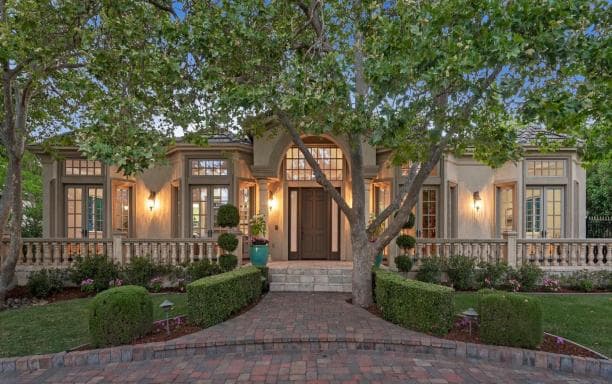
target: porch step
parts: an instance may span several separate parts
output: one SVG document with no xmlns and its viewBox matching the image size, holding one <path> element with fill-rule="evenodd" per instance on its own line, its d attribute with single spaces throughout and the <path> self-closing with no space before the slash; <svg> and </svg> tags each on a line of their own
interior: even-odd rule
<svg viewBox="0 0 612 384">
<path fill-rule="evenodd" d="M 351 292 L 352 286 L 352 266 L 348 263 L 330 263 L 329 265 L 319 262 L 315 264 L 309 265 L 305 262 L 291 262 L 283 263 L 279 262 L 269 264 L 270 291 L 275 292 Z"/>
</svg>

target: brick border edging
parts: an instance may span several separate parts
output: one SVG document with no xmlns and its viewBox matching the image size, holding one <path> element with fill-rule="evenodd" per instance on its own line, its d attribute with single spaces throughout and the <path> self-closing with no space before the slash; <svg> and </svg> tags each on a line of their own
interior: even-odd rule
<svg viewBox="0 0 612 384">
<path fill-rule="evenodd" d="M 340 338 L 311 335 L 305 335 L 299 338 L 284 337 L 256 339 L 252 338 L 222 341 L 211 341 L 192 343 L 171 341 L 106 348 L 101 349 L 0 359 L 0 373 L 19 372 L 51 368 L 102 365 L 110 363 L 150 360 L 181 356 L 216 355 L 225 353 L 271 351 L 304 351 L 355 350 L 397 351 L 413 353 L 431 354 L 435 356 L 456 357 L 476 361 L 486 361 L 512 367 L 530 367 L 580 375 L 612 379 L 612 361 L 516 348 L 468 343 L 425 336 L 387 340 L 383 339 L 354 337 Z"/>
</svg>

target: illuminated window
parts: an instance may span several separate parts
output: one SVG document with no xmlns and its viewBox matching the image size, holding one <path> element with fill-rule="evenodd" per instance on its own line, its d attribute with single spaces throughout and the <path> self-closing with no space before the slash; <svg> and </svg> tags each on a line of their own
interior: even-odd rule
<svg viewBox="0 0 612 384">
<path fill-rule="evenodd" d="M 70 176 L 100 176 L 102 173 L 102 165 L 100 161 L 89 160 L 75 159 L 66 159 L 65 162 L 65 175 Z"/>
<path fill-rule="evenodd" d="M 307 148 L 318 163 L 328 180 L 335 181 L 339 181 L 343 180 L 343 158 L 341 149 L 332 145 L 312 145 Z M 296 147 L 291 147 L 287 152 L 285 160 L 286 168 L 286 178 L 290 181 L 300 181 L 315 180 L 315 176 L 311 168 L 308 164 L 301 151 Z"/>
<path fill-rule="evenodd" d="M 507 231 L 511 231 L 515 229 L 514 210 L 514 186 L 505 186 L 503 187 L 498 187 L 499 210 L 498 214 L 499 220 L 499 227 L 501 232 Z"/>
<path fill-rule="evenodd" d="M 565 160 L 552 160 L 544 159 L 542 160 L 527 160 L 527 172 L 528 176 L 565 176 Z"/>
<path fill-rule="evenodd" d="M 191 202 L 192 232 L 192 237 L 197 237 L 199 238 L 212 236 L 212 229 L 215 227 L 217 211 L 220 206 L 229 202 L 229 188 L 226 186 L 193 186 L 191 189 Z"/>
<path fill-rule="evenodd" d="M 190 161 L 191 167 L 191 176 L 224 176 L 228 175 L 228 164 L 227 160 L 213 159 L 194 159 Z"/>
<path fill-rule="evenodd" d="M 249 225 L 250 219 L 253 215 L 253 208 L 254 206 L 253 201 L 255 189 L 254 187 L 247 184 L 248 185 L 242 185 L 239 190 L 238 202 L 239 202 L 238 206 L 239 210 L 240 222 L 239 226 L 241 231 L 244 235 L 248 235 L 249 231 Z"/>
<path fill-rule="evenodd" d="M 117 186 L 114 191 L 113 212 L 113 227 L 114 231 L 127 233 L 129 229 L 130 196 L 130 188 L 125 186 Z"/>
</svg>

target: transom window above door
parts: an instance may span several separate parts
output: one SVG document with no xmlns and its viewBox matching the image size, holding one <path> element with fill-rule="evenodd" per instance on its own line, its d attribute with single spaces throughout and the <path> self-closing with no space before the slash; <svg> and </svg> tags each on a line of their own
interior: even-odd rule
<svg viewBox="0 0 612 384">
<path fill-rule="evenodd" d="M 343 180 L 343 157 L 341 149 L 332 144 L 319 144 L 307 146 L 310 152 L 329 181 L 339 181 Z M 299 148 L 295 147 L 291 147 L 287 151 L 285 159 L 286 177 L 287 181 L 315 181 L 314 173 Z"/>
<path fill-rule="evenodd" d="M 555 176 L 565 176 L 565 161 L 561 159 L 539 159 L 535 160 L 527 160 L 527 176 L 542 176 L 546 177 Z"/>
<path fill-rule="evenodd" d="M 99 161 L 80 159 L 67 159 L 64 163 L 64 172 L 66 176 L 102 176 L 102 163 Z"/>
<path fill-rule="evenodd" d="M 190 172 L 192 176 L 228 176 L 228 161 L 221 159 L 193 159 L 189 161 L 191 170 Z"/>
</svg>

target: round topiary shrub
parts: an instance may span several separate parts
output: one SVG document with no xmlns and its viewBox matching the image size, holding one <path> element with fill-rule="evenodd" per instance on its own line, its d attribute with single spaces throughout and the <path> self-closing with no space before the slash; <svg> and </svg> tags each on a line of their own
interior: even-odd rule
<svg viewBox="0 0 612 384">
<path fill-rule="evenodd" d="M 220 267 L 223 272 L 227 272 L 232 270 L 236 268 L 238 261 L 236 256 L 232 254 L 224 254 L 219 257 L 219 265 Z"/>
<path fill-rule="evenodd" d="M 93 300 L 90 306 L 89 317 L 89 328 L 92 344 L 96 347 L 126 344 L 145 335 L 152 329 L 153 321 L 153 303 L 146 289 L 138 286 L 123 286 L 109 289 L 98 294 Z"/>
<path fill-rule="evenodd" d="M 409 272 L 412 268 L 413 264 L 412 260 L 409 256 L 405 255 L 400 255 L 394 258 L 395 262 L 395 263 L 399 271 L 404 272 Z"/>
<path fill-rule="evenodd" d="M 228 233 L 224 233 L 219 236 L 217 242 L 220 248 L 229 253 L 235 251 L 238 245 L 238 239 L 234 234 Z"/>
<path fill-rule="evenodd" d="M 219 207 L 217 215 L 217 226 L 224 227 L 233 228 L 238 226 L 240 220 L 238 208 L 231 204 L 224 204 Z"/>
<path fill-rule="evenodd" d="M 410 249 L 414 248 L 416 244 L 416 239 L 413 237 L 409 235 L 401 235 L 396 238 L 396 243 L 398 247 L 402 248 L 405 252 Z"/>
<path fill-rule="evenodd" d="M 405 224 L 401 227 L 404 229 L 410 229 L 414 227 L 416 218 L 415 217 L 414 213 L 411 212 L 409 215 L 408 219 Z"/>
</svg>

